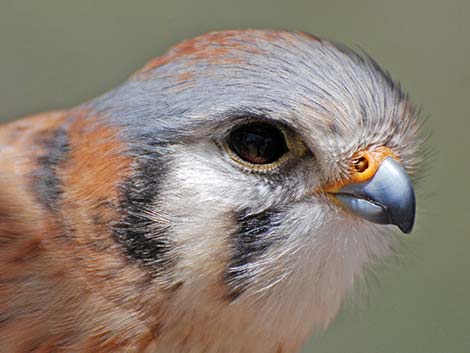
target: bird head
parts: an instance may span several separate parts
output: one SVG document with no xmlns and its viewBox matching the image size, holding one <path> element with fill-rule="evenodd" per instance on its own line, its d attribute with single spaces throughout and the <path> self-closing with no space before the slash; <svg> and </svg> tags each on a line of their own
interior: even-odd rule
<svg viewBox="0 0 470 353">
<path fill-rule="evenodd" d="M 415 201 L 412 183 L 421 162 L 421 141 L 416 111 L 399 85 L 366 54 L 359 54 L 343 46 L 302 33 L 248 30 L 212 33 L 182 42 L 148 64 L 121 86 L 88 104 L 86 108 L 117 129 L 119 140 L 124 142 L 126 155 L 132 160 L 132 173 L 120 183 L 120 220 L 113 225 L 114 236 L 127 258 L 141 267 L 163 291 L 169 291 L 181 321 L 188 312 L 220 317 L 226 313 L 229 322 L 240 312 L 251 313 L 249 322 L 262 322 L 279 334 L 304 335 L 308 330 L 325 326 L 335 315 L 345 294 L 369 263 L 392 253 L 397 246 L 399 230 L 409 233 L 414 223 Z"/>
</svg>

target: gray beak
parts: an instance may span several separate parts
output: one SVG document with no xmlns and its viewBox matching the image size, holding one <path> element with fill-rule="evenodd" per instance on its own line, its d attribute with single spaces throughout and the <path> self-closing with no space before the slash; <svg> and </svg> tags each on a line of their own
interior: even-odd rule
<svg viewBox="0 0 470 353">
<path fill-rule="evenodd" d="M 393 224 L 398 226 L 402 232 L 409 234 L 414 226 L 416 204 L 414 191 L 410 178 L 398 162 L 389 156 L 382 163 L 375 174 L 370 180 L 360 183 L 347 185 L 338 190 L 335 196 L 351 211 L 355 214 L 372 222 L 380 224 Z"/>
</svg>

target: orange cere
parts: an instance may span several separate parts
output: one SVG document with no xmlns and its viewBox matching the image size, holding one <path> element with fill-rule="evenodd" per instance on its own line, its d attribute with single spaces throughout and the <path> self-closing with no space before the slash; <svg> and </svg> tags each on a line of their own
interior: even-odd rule
<svg viewBox="0 0 470 353">
<path fill-rule="evenodd" d="M 351 160 L 349 176 L 344 179 L 324 186 L 322 190 L 329 193 L 337 193 L 344 185 L 353 184 L 364 182 L 372 178 L 376 173 L 383 161 L 388 157 L 392 158 L 399 161 L 398 157 L 393 152 L 389 147 L 381 146 L 376 148 L 363 150 L 355 153 Z"/>
</svg>

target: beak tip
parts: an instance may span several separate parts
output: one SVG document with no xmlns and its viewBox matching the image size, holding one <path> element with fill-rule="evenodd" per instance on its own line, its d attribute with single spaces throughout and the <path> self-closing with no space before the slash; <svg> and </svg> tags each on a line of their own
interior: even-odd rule
<svg viewBox="0 0 470 353">
<path fill-rule="evenodd" d="M 414 227 L 415 219 L 415 213 L 414 211 L 409 215 L 411 216 L 407 219 L 403 221 L 395 223 L 404 234 L 410 234 L 412 231 Z"/>
<path fill-rule="evenodd" d="M 415 195 L 413 190 L 410 186 L 410 189 L 408 193 L 409 197 L 407 201 L 404 205 L 405 212 L 400 212 L 393 216 L 397 216 L 397 221 L 395 224 L 399 227 L 402 232 L 406 234 L 410 234 L 414 227 L 416 211 L 416 204 Z"/>
<path fill-rule="evenodd" d="M 398 225 L 399 229 L 405 234 L 410 234 L 413 228 L 413 224 L 411 223 L 409 224 L 402 224 Z"/>
</svg>

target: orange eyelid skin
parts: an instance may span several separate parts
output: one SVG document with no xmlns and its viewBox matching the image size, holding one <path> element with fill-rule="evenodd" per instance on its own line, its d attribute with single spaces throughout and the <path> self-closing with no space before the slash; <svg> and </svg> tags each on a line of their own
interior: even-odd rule
<svg viewBox="0 0 470 353">
<path fill-rule="evenodd" d="M 389 147 L 381 146 L 370 150 L 368 149 L 355 153 L 351 160 L 350 171 L 349 177 L 334 183 L 328 184 L 322 187 L 322 191 L 330 193 L 337 193 L 344 185 L 360 183 L 371 179 L 376 173 L 381 164 L 387 157 L 391 157 L 399 162 L 401 162 Z"/>
</svg>

